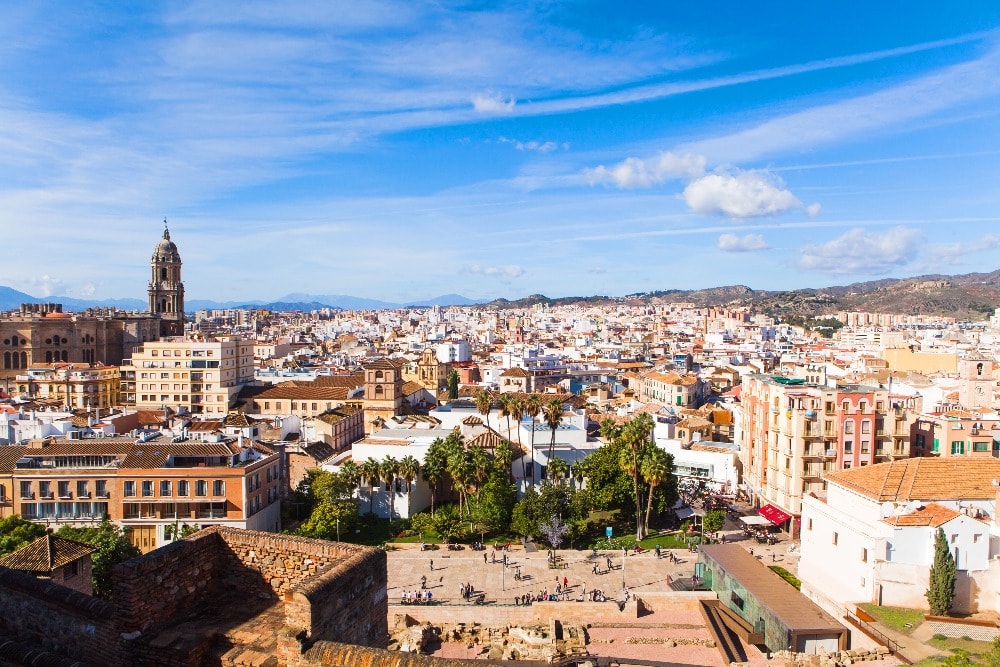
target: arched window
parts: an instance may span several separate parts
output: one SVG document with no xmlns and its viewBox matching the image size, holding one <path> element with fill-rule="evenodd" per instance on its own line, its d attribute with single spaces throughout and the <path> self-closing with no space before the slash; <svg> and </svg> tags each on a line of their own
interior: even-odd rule
<svg viewBox="0 0 1000 667">
<path fill-rule="evenodd" d="M 381 381 L 383 378 L 383 374 L 381 370 L 376 370 L 375 375 L 375 377 L 374 375 L 376 381 Z"/>
<path fill-rule="evenodd" d="M 383 387 L 380 385 L 376 385 L 375 390 L 375 394 L 378 395 L 382 395 L 384 392 Z"/>
<path fill-rule="evenodd" d="M 27 367 L 28 369 L 27 353 L 22 351 L 21 356 L 21 367 L 26 369 Z M 64 360 L 65 362 L 65 357 Z"/>
<path fill-rule="evenodd" d="M 11 346 L 16 347 L 18 346 L 18 339 L 16 336 L 12 338 Z"/>
<path fill-rule="evenodd" d="M 983 375 L 984 365 L 983 363 L 978 363 L 976 366 L 978 376 L 982 376 Z"/>
<path fill-rule="evenodd" d="M 51 363 L 52 361 L 52 352 L 50 351 L 46 351 L 45 354 L 45 362 L 47 363 Z"/>
<path fill-rule="evenodd" d="M 163 267 L 160 270 L 160 274 L 161 280 L 166 280 L 167 278 L 167 268 Z"/>
<path fill-rule="evenodd" d="M 62 354 L 62 361 L 64 362 L 68 362 L 68 351 L 63 349 Z"/>
<path fill-rule="evenodd" d="M 9 370 L 12 366 L 11 365 L 11 353 L 9 352 L 4 352 L 4 368 Z"/>
<path fill-rule="evenodd" d="M 160 311 L 158 312 L 169 312 L 167 308 L 167 301 L 165 298 L 161 300 Z"/>
</svg>

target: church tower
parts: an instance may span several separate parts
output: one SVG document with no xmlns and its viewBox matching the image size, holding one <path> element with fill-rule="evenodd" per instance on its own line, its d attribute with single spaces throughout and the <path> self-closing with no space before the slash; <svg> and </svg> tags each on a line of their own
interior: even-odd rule
<svg viewBox="0 0 1000 667">
<path fill-rule="evenodd" d="M 160 336 L 179 336 L 184 334 L 184 288 L 181 279 L 181 259 L 176 245 L 171 240 L 165 218 L 163 236 L 154 249 L 151 261 L 151 279 L 148 286 L 149 312 L 160 316 Z"/>
<path fill-rule="evenodd" d="M 974 410 L 983 408 L 991 409 L 993 405 L 993 397 L 996 384 L 993 375 L 993 360 L 978 352 L 969 352 L 958 364 L 959 376 L 959 402 L 964 409 Z"/>
</svg>

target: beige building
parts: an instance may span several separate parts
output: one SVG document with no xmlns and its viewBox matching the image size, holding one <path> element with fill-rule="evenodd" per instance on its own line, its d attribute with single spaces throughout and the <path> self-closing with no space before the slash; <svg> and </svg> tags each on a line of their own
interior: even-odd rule
<svg viewBox="0 0 1000 667">
<path fill-rule="evenodd" d="M 426 348 L 417 361 L 408 363 L 403 368 L 403 380 L 417 382 L 434 393 L 447 387 L 447 379 L 449 364 L 440 362 L 432 348 Z"/>
<path fill-rule="evenodd" d="M 366 365 L 364 369 L 365 375 L 365 388 L 363 404 L 365 414 L 364 418 L 366 434 L 380 429 L 380 424 L 386 422 L 394 416 L 401 413 L 403 406 L 403 394 L 402 389 L 403 383 L 401 366 L 386 358 L 382 358 Z"/>
<path fill-rule="evenodd" d="M 253 342 L 236 336 L 212 338 L 191 336 L 164 339 L 146 343 L 134 351 L 131 358 L 126 360 L 121 369 L 123 403 L 142 409 L 156 409 L 164 406 L 177 410 L 183 409 L 193 414 L 226 414 L 243 387 L 252 382 L 254 373 Z"/>
<path fill-rule="evenodd" d="M 882 353 L 883 357 L 887 362 L 889 369 L 894 372 L 914 372 L 928 375 L 936 373 L 955 374 L 958 370 L 958 355 L 954 352 L 915 352 L 906 347 L 885 349 Z"/>
<path fill-rule="evenodd" d="M 81 410 L 104 409 L 120 405 L 120 372 L 118 366 L 92 366 L 85 364 L 60 363 L 37 365 L 28 369 L 26 373 L 17 375 L 13 393 L 34 401 L 49 402 L 56 407 Z"/>
</svg>

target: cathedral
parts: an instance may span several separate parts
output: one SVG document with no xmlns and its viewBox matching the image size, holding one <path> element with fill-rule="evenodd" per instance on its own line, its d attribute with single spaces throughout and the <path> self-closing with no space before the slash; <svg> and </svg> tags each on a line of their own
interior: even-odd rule
<svg viewBox="0 0 1000 667">
<path fill-rule="evenodd" d="M 184 335 L 184 288 L 181 279 L 181 259 L 176 245 L 171 239 L 165 219 L 163 236 L 154 249 L 151 261 L 151 279 L 148 286 L 148 311 L 160 317 L 160 337 Z"/>
<path fill-rule="evenodd" d="M 59 303 L 22 304 L 19 310 L 0 314 L 0 391 L 10 392 L 16 384 L 16 377 L 42 364 L 71 363 L 95 365 L 118 365 L 131 354 L 133 348 L 145 342 L 168 336 L 181 336 L 184 332 L 184 289 L 181 277 L 182 261 L 164 220 L 163 235 L 154 248 L 151 260 L 151 278 L 148 285 L 148 313 L 135 313 L 106 308 L 93 308 L 78 314 L 65 313 Z"/>
</svg>

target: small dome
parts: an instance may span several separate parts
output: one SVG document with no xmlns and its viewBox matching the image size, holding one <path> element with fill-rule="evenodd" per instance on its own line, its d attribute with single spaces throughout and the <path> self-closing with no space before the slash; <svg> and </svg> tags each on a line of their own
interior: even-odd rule
<svg viewBox="0 0 1000 667">
<path fill-rule="evenodd" d="M 153 261 L 180 261 L 179 253 L 176 244 L 171 241 L 169 231 L 165 226 L 163 237 L 157 244 L 153 253 Z"/>
</svg>

